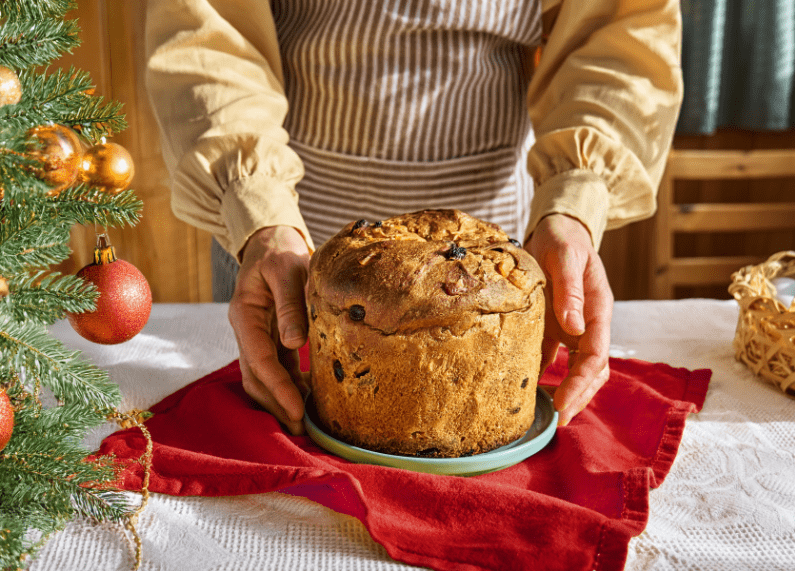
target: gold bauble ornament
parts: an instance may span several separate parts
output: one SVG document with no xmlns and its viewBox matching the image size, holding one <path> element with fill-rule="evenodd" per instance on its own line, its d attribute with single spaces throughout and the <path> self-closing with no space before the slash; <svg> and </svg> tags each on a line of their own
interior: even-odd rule
<svg viewBox="0 0 795 571">
<path fill-rule="evenodd" d="M 22 95 L 22 87 L 18 76 L 14 71 L 4 66 L 0 66 L 0 107 L 6 105 L 19 103 Z"/>
<path fill-rule="evenodd" d="M 58 124 L 35 127 L 30 134 L 36 141 L 30 152 L 31 156 L 38 159 L 42 162 L 42 167 L 37 170 L 39 177 L 53 187 L 47 194 L 51 196 L 57 195 L 64 189 L 74 184 L 77 180 L 82 152 L 82 147 L 79 137 L 72 129 Z"/>
<path fill-rule="evenodd" d="M 100 189 L 109 194 L 117 194 L 128 188 L 134 176 L 134 166 L 132 158 L 128 151 L 121 145 L 114 143 L 101 143 L 86 150 L 80 163 L 80 180 Z"/>
</svg>

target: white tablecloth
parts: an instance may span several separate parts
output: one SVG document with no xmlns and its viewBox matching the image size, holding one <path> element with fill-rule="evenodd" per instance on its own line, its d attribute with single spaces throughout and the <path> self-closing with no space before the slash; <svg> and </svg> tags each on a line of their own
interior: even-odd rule
<svg viewBox="0 0 795 571">
<path fill-rule="evenodd" d="M 712 369 L 714 373 L 703 411 L 689 417 L 677 459 L 664 484 L 650 493 L 650 519 L 646 530 L 630 542 L 626 571 L 795 570 L 795 400 L 759 380 L 733 358 L 732 344 L 738 309 L 734 301 L 690 300 L 670 302 L 618 302 L 614 311 L 612 356 L 665 362 L 675 366 Z M 414 568 L 392 561 L 381 546 L 373 542 L 360 522 L 302 498 L 274 493 L 226 498 L 178 498 L 154 494 L 138 525 L 144 546 L 142 570 L 362 570 L 393 570 Z M 81 339 L 64 321 L 53 326 L 54 334 L 108 372 L 126 396 L 122 408 L 147 408 L 165 396 L 236 358 L 236 347 L 226 315 L 226 304 L 172 305 L 155 305 L 149 323 L 138 337 L 120 346 L 100 346 Z M 126 533 L 117 525 L 75 521 L 49 541 L 31 569 L 35 571 L 123 570 L 132 568 L 132 551 Z M 114 428 L 110 426 L 89 436 L 89 444 L 94 447 Z"/>
</svg>

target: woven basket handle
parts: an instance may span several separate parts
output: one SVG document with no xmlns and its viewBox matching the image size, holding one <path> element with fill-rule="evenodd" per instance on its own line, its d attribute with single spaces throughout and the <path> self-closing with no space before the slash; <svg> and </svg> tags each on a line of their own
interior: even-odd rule
<svg viewBox="0 0 795 571">
<path fill-rule="evenodd" d="M 747 266 L 732 274 L 732 282 L 727 290 L 738 302 L 750 303 L 754 298 L 765 297 L 771 298 L 775 296 L 776 290 L 770 280 L 776 277 L 795 275 L 795 251 L 782 251 L 773 255 L 761 264 Z"/>
</svg>

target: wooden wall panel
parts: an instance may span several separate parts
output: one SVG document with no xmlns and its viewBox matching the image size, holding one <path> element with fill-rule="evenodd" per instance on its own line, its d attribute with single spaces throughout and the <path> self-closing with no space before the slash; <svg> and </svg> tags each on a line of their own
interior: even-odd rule
<svg viewBox="0 0 795 571">
<path fill-rule="evenodd" d="M 655 230 L 653 218 L 636 222 L 627 226 L 606 232 L 599 251 L 601 257 L 616 300 L 648 299 L 651 286 L 649 277 L 652 263 L 651 253 L 655 247 Z"/>
<path fill-rule="evenodd" d="M 109 234 L 119 256 L 136 265 L 149 280 L 155 302 L 204 302 L 212 300 L 210 272 L 210 236 L 178 220 L 171 213 L 167 171 L 160 155 L 160 141 L 156 123 L 151 111 L 144 86 L 144 48 L 143 41 L 145 2 L 138 0 L 80 0 L 76 13 L 82 29 L 82 45 L 58 63 L 64 67 L 71 65 L 90 72 L 95 83 L 97 94 L 122 102 L 128 125 L 127 130 L 113 137 L 112 141 L 123 145 L 132 155 L 137 170 L 132 186 L 144 204 L 142 219 L 134 228 L 110 229 Z M 96 229 L 75 227 L 72 233 L 72 258 L 60 267 L 61 271 L 74 272 L 91 260 Z"/>
</svg>

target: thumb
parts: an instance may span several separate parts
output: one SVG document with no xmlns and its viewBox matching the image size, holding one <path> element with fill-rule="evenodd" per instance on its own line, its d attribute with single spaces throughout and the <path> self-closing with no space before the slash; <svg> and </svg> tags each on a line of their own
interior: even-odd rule
<svg viewBox="0 0 795 571">
<path fill-rule="evenodd" d="M 289 349 L 298 349 L 306 343 L 308 326 L 304 291 L 307 275 L 306 267 L 296 255 L 294 260 L 282 267 L 282 273 L 270 280 L 269 286 L 273 295 L 279 334 L 283 346 Z"/>
<path fill-rule="evenodd" d="M 555 316 L 563 331 L 570 336 L 578 336 L 583 334 L 585 330 L 585 323 L 583 315 L 584 299 L 584 285 L 583 278 L 587 261 L 574 253 L 571 249 L 567 249 L 564 254 L 554 260 L 547 268 L 552 285 L 552 303 Z"/>
</svg>

